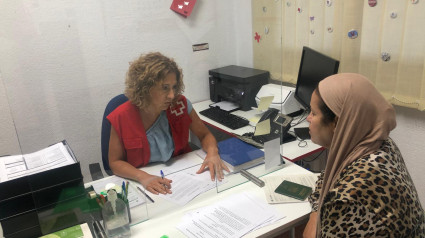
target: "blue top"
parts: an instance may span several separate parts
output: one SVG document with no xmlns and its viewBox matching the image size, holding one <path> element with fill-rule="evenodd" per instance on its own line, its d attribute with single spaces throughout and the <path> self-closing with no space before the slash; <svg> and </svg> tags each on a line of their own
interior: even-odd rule
<svg viewBox="0 0 425 238">
<path fill-rule="evenodd" d="M 150 128 L 146 131 L 146 135 L 150 146 L 150 151 L 151 155 L 150 158 L 149 163 L 156 162 L 164 162 L 168 161 L 171 157 L 174 151 L 174 143 L 172 138 L 171 131 L 166 113 L 163 110 L 158 118 Z M 189 99 L 187 99 L 187 109 L 189 115 L 193 108 L 191 103 Z"/>
</svg>

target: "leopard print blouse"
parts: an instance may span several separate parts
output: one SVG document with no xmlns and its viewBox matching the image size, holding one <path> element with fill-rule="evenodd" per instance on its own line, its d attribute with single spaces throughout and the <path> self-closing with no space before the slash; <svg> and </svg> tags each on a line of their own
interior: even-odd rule
<svg viewBox="0 0 425 238">
<path fill-rule="evenodd" d="M 406 167 L 400 152 L 395 143 L 390 138 L 384 141 L 379 150 L 374 153 L 358 159 L 342 171 L 335 187 L 325 197 L 320 216 L 321 222 L 321 237 L 392 237 L 396 238 L 407 237 L 425 237 L 425 222 L 424 211 L 420 203 L 417 192 Z M 319 194 L 322 187 L 323 171 L 316 184 L 316 189 L 309 198 L 313 211 L 317 211 Z"/>
</svg>

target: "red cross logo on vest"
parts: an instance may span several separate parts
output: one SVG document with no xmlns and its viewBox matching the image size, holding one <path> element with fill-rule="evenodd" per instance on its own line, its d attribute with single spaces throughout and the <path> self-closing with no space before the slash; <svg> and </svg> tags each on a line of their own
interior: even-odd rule
<svg viewBox="0 0 425 238">
<path fill-rule="evenodd" d="M 184 111 L 182 111 L 186 108 L 182 101 L 178 101 L 175 107 L 171 108 L 170 109 L 171 113 L 176 114 L 174 115 L 178 116 L 182 114 L 183 114 Z"/>
</svg>

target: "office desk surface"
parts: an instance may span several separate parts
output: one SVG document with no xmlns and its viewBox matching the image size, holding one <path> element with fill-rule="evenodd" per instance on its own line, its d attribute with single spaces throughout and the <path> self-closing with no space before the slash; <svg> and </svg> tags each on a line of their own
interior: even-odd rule
<svg viewBox="0 0 425 238">
<path fill-rule="evenodd" d="M 149 219 L 136 225 L 131 226 L 132 237 L 159 237 L 166 235 L 173 238 L 178 237 L 186 237 L 175 227 L 180 223 L 182 218 L 187 212 L 207 206 L 224 199 L 236 193 L 249 192 L 257 196 L 265 202 L 267 202 L 263 189 L 249 181 L 218 193 L 212 190 L 198 196 L 192 201 L 184 206 L 175 207 L 164 212 L 158 212 L 152 211 L 149 214 L 149 207 L 161 204 L 157 203 L 148 205 Z M 288 203 L 276 204 L 270 205 L 286 217 L 273 224 L 261 228 L 245 235 L 244 237 L 272 237 L 282 233 L 297 225 L 307 221 L 311 210 L 309 202 L 299 202 L 297 203 Z M 308 141 L 306 147 L 298 147 L 298 141 L 292 142 L 281 145 L 281 151 L 282 155 L 290 160 L 297 160 L 307 155 L 321 150 L 321 147 Z M 303 168 L 287 160 L 283 168 L 272 173 L 266 175 L 263 177 L 293 174 L 312 174 Z M 255 128 L 253 126 L 249 126 L 236 130 L 231 130 L 207 118 L 200 115 L 201 119 L 210 124 L 225 131 L 241 135 L 246 132 L 253 132 Z M 208 100 L 202 102 L 192 104 L 196 111 L 206 109 L 212 102 Z M 235 114 L 249 119 L 257 113 L 253 110 L 248 112 L 240 111 L 232 112 Z M 164 164 L 157 164 L 143 170 L 149 172 L 153 171 L 158 172 Z M 154 196 L 155 201 L 159 198 Z"/>
<path fill-rule="evenodd" d="M 231 195 L 236 193 L 240 193 L 248 191 L 256 195 L 267 203 L 264 190 L 251 182 L 247 182 L 219 193 L 213 193 L 213 196 L 209 191 L 209 196 L 201 199 L 197 198 L 197 202 L 188 204 L 175 210 L 169 211 L 168 213 L 153 217 L 148 220 L 131 227 L 132 237 L 159 237 L 166 235 L 173 238 L 178 237 L 185 237 L 176 227 L 180 222 L 185 213 L 214 203 Z M 275 204 L 271 205 L 282 214 L 286 215 L 285 218 L 273 224 L 259 229 L 247 234 L 243 237 L 270 237 L 282 233 L 296 225 L 303 222 L 306 222 L 311 211 L 310 206 L 308 202 L 301 202 L 297 203 Z M 275 176 L 287 174 L 312 174 L 310 172 L 297 165 L 288 161 L 283 168 L 265 176 Z"/>
<path fill-rule="evenodd" d="M 323 150 L 324 148 L 314 143 L 310 140 L 306 140 L 306 145 L 303 147 L 299 146 L 299 142 L 298 140 L 290 142 L 280 145 L 281 155 L 287 159 L 294 162 L 314 153 L 318 152 Z M 226 132 L 241 135 L 248 132 L 254 132 L 255 127 L 251 125 L 235 130 L 226 127 L 221 124 L 214 121 L 200 114 L 199 115 L 199 111 L 201 111 L 208 108 L 210 104 L 213 104 L 213 102 L 209 100 L 199 102 L 193 104 L 193 107 L 198 113 L 198 114 L 203 121 L 209 124 Z M 253 118 L 258 112 L 256 110 L 244 111 L 238 110 L 231 113 L 243 117 L 247 119 Z M 308 127 L 308 122 L 304 121 L 295 127 Z"/>
</svg>

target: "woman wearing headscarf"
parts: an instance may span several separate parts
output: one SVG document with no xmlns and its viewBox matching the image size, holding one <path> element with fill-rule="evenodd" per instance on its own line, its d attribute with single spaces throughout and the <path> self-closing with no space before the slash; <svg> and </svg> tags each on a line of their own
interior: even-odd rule
<svg viewBox="0 0 425 238">
<path fill-rule="evenodd" d="M 391 104 L 386 101 L 367 78 L 358 74 L 344 73 L 330 76 L 321 81 L 311 97 L 311 111 L 307 119 L 312 141 L 328 149 L 328 158 L 325 170 L 321 174 L 316 184 L 316 189 L 309 198 L 313 210 L 304 232 L 305 237 L 425 237 L 425 224 L 424 211 L 420 203 L 416 189 L 408 172 L 400 151 L 389 135 L 396 126 L 395 112 Z"/>
</svg>

